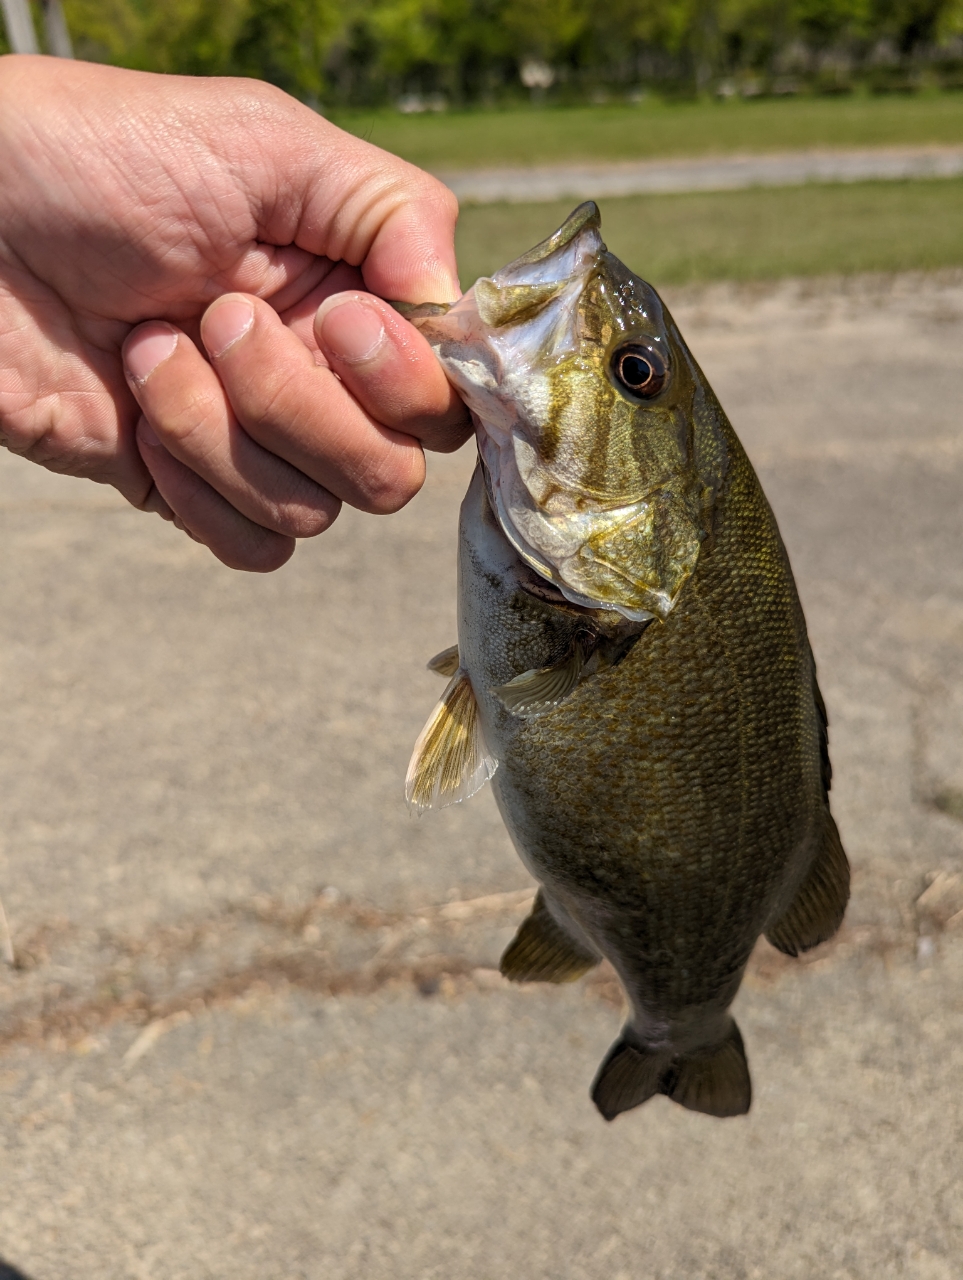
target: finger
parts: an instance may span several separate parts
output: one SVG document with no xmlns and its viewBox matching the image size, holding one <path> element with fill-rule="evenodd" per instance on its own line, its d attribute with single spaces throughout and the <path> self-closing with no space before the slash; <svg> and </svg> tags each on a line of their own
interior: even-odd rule
<svg viewBox="0 0 963 1280">
<path fill-rule="evenodd" d="M 383 514 L 396 511 L 414 496 L 424 481 L 425 465 L 420 446 L 412 437 L 384 426 L 366 412 L 332 370 L 323 367 L 266 303 L 246 295 L 229 294 L 212 304 L 202 320 L 201 336 L 241 425 L 255 440 L 344 501 L 364 511 Z"/>
<path fill-rule="evenodd" d="M 379 296 L 409 302 L 449 302 L 461 295 L 454 252 L 454 230 L 459 208 L 454 194 L 435 177 L 361 139 L 350 136 L 316 115 L 310 126 L 282 142 L 286 161 L 285 174 L 302 173 L 307 179 L 298 211 L 298 224 L 292 235 L 290 185 L 278 186 L 286 195 L 285 201 L 262 205 L 262 240 L 275 244 L 295 243 L 313 253 L 361 267 L 367 288 Z M 292 148 L 305 148 L 303 163 L 296 165 L 288 160 Z"/>
<path fill-rule="evenodd" d="M 472 430 L 468 411 L 452 387 L 426 339 L 387 304 L 367 294 L 347 291 L 324 300 L 315 317 L 315 333 L 319 348 L 331 366 L 365 410 L 377 421 L 415 437 L 428 449 L 446 453 L 461 446 Z"/>
<path fill-rule="evenodd" d="M 173 514 L 174 522 L 197 541 L 205 545 L 228 567 L 255 572 L 269 572 L 282 566 L 293 554 L 296 544 L 295 540 L 259 526 L 242 515 L 198 475 L 170 454 L 164 447 L 143 416 L 137 426 L 137 441 L 141 456 L 152 477 L 159 495 Z"/>
<path fill-rule="evenodd" d="M 173 511 L 160 494 L 155 483 L 152 482 L 146 495 L 138 505 L 139 509 L 147 513 L 156 513 L 167 522 L 174 522 L 176 518 Z"/>
<path fill-rule="evenodd" d="M 215 372 L 187 336 L 166 323 L 150 322 L 132 331 L 124 346 L 124 361 L 131 387 L 151 426 L 169 454 L 193 471 L 251 522 L 289 537 L 311 537 L 329 527 L 341 508 L 338 499 L 301 472 L 254 441 L 237 423 Z"/>
</svg>

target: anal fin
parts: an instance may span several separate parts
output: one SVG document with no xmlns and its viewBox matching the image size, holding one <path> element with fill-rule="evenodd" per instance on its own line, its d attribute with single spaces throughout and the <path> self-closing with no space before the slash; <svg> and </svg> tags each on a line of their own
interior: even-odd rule
<svg viewBox="0 0 963 1280">
<path fill-rule="evenodd" d="M 482 734 L 474 692 L 467 674 L 459 670 L 455 673 L 416 742 L 406 775 L 406 798 L 410 806 L 420 811 L 430 808 L 441 808 L 458 802 L 476 793 L 494 774 L 497 763 L 486 748 Z"/>
<path fill-rule="evenodd" d="M 513 940 L 501 958 L 500 971 L 509 980 L 517 982 L 540 981 L 559 983 L 574 981 L 599 963 L 599 957 L 571 936 L 557 921 L 548 908 L 543 893 L 539 891 L 529 915 L 521 924 Z"/>
<path fill-rule="evenodd" d="M 524 672 L 493 691 L 509 711 L 521 717 L 531 717 L 552 709 L 568 697 L 577 684 L 585 664 L 585 657 L 581 645 L 575 641 L 566 657 L 560 662 L 550 666 Z"/>
<path fill-rule="evenodd" d="M 849 897 L 850 868 L 834 821 L 827 809 L 823 844 L 807 875 L 786 912 L 766 933 L 767 940 L 786 955 L 795 956 L 832 937 L 841 924 Z"/>
<path fill-rule="evenodd" d="M 611 1120 L 624 1111 L 634 1108 L 657 1094 L 663 1094 L 685 1108 L 717 1117 L 729 1117 L 747 1113 L 751 1103 L 751 1082 L 742 1039 L 736 1023 L 730 1019 L 727 1033 L 720 1042 L 689 1054 L 672 1056 L 636 1045 L 624 1034 L 610 1050 L 600 1067 L 592 1088 L 592 1098 L 605 1120 Z"/>
</svg>

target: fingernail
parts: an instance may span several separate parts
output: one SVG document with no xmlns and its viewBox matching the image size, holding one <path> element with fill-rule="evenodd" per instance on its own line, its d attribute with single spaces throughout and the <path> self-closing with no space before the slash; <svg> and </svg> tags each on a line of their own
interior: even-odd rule
<svg viewBox="0 0 963 1280">
<path fill-rule="evenodd" d="M 137 383 L 143 383 L 155 369 L 173 354 L 177 344 L 178 332 L 170 326 L 157 324 L 132 335 L 125 344 L 123 356 L 125 367 L 130 378 Z"/>
<path fill-rule="evenodd" d="M 137 429 L 137 436 L 138 442 L 148 447 L 158 449 L 163 447 L 159 439 L 152 428 L 146 420 L 142 418 L 138 424 Z"/>
<path fill-rule="evenodd" d="M 209 355 L 213 358 L 220 357 L 253 327 L 254 311 L 252 303 L 248 299 L 232 296 L 211 306 L 205 315 L 202 324 L 202 338 Z"/>
<path fill-rule="evenodd" d="M 359 298 L 350 296 L 342 300 L 336 297 L 325 301 L 318 310 L 317 317 L 318 336 L 325 349 L 345 363 L 356 364 L 367 362 L 375 356 L 387 340 L 380 312 Z"/>
</svg>

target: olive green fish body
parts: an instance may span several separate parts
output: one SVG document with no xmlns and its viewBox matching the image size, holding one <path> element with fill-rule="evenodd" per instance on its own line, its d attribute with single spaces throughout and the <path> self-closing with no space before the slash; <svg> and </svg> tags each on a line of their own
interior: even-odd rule
<svg viewBox="0 0 963 1280">
<path fill-rule="evenodd" d="M 592 1096 L 607 1119 L 660 1092 L 693 1109 L 721 1116 L 747 1111 L 751 1089 L 742 1040 L 728 1011 L 759 935 L 792 956 L 826 939 L 838 928 L 848 896 L 848 866 L 830 812 L 826 721 L 800 603 L 775 519 L 736 435 L 658 295 L 604 249 L 596 207 L 585 204 L 553 237 L 446 308 L 425 311 L 424 329 L 476 420 L 480 459 L 460 515 L 458 646 L 432 663 L 452 681 L 417 743 L 407 779 L 409 799 L 421 809 L 462 799 L 491 777 L 502 815 L 523 861 L 541 886 L 535 905 L 502 959 L 502 972 L 515 981 L 575 979 L 604 957 L 617 970 L 632 1008 L 629 1020 L 599 1071 Z"/>
<path fill-rule="evenodd" d="M 485 740 L 499 764 L 492 782 L 502 814 L 524 863 L 580 932 L 619 972 L 633 1006 L 633 1027 L 644 1042 L 681 1053 L 713 1041 L 757 938 L 785 909 L 822 844 L 828 812 L 821 760 L 822 726 L 814 697 L 812 659 L 794 586 L 771 513 L 741 449 L 733 440 L 731 474 L 721 499 L 715 540 L 667 621 L 648 625 L 621 662 L 582 680 L 565 702 L 537 717 L 512 715 L 493 691 L 526 670 L 558 663 L 599 618 L 546 602 L 525 592 L 526 570 L 494 520 L 479 470 L 464 503 L 460 536 L 459 653 L 476 693 Z"/>
</svg>

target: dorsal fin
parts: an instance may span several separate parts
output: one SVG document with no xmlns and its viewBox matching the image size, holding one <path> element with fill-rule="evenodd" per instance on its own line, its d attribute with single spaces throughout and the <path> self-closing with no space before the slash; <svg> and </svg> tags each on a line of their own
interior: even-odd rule
<svg viewBox="0 0 963 1280">
<path fill-rule="evenodd" d="M 526 671 L 493 691 L 509 711 L 521 717 L 531 717 L 548 711 L 559 705 L 573 690 L 577 684 L 585 663 L 582 647 L 578 642 L 574 642 L 569 652 L 561 662 L 547 667 Z"/>
<path fill-rule="evenodd" d="M 430 659 L 427 664 L 427 669 L 445 677 L 452 677 L 458 669 L 460 660 L 458 645 L 454 644 L 443 650 Z"/>
<path fill-rule="evenodd" d="M 500 971 L 508 979 L 515 982 L 542 981 L 559 983 L 574 981 L 599 963 L 599 957 L 573 938 L 557 921 L 546 904 L 543 894 L 540 889 L 529 915 L 521 924 L 513 940 L 501 958 Z"/>
<path fill-rule="evenodd" d="M 498 764 L 485 747 L 479 722 L 476 699 L 467 673 L 457 670 L 417 739 L 409 765 L 406 780 L 406 796 L 409 806 L 420 811 L 430 808 L 442 808 L 468 798 L 480 789 L 494 773 Z"/>
</svg>

